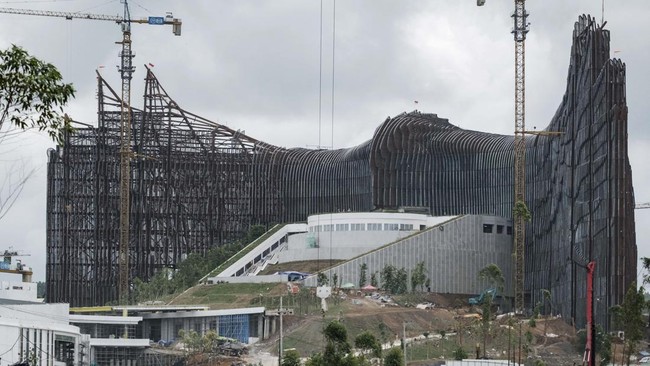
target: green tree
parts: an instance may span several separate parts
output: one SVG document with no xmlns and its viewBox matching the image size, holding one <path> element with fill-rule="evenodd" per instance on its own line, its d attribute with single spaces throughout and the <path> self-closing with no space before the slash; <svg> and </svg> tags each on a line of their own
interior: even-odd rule
<svg viewBox="0 0 650 366">
<path fill-rule="evenodd" d="M 72 85 L 63 83 L 61 74 L 53 65 L 42 61 L 30 55 L 23 49 L 13 44 L 9 49 L 0 51 L 0 130 L 6 122 L 20 129 L 37 128 L 41 131 L 46 131 L 53 140 L 62 143 L 65 132 L 71 131 L 70 120 L 64 116 L 62 108 L 74 95 L 74 89 Z"/>
<path fill-rule="evenodd" d="M 284 353 L 284 357 L 281 364 L 283 366 L 299 366 L 301 365 L 299 353 L 295 350 L 289 350 Z"/>
<path fill-rule="evenodd" d="M 518 218 L 522 218 L 525 221 L 530 221 L 532 217 L 530 212 L 525 202 L 523 201 L 517 201 L 514 206 L 513 211 L 514 217 Z"/>
<path fill-rule="evenodd" d="M 321 272 L 318 272 L 317 277 L 317 285 L 320 286 L 326 286 L 329 284 L 329 280 L 325 274 Z"/>
<path fill-rule="evenodd" d="M 384 366 L 404 366 L 403 353 L 401 349 L 399 348 L 393 348 L 388 351 L 388 352 L 384 360 Z"/>
<path fill-rule="evenodd" d="M 322 354 L 318 353 L 311 356 L 306 363 L 306 366 L 362 366 L 366 364 L 362 358 L 355 357 L 350 351 L 351 349 L 347 339 L 347 329 L 339 321 L 332 321 L 324 328 L 323 332 L 326 342 L 325 349 Z"/>
<path fill-rule="evenodd" d="M 623 302 L 620 306 L 616 306 L 612 308 L 615 322 L 625 333 L 624 347 L 623 352 L 627 365 L 630 365 L 630 356 L 636 352 L 639 341 L 642 339 L 645 322 L 643 316 L 643 311 L 646 307 L 644 292 L 643 287 L 636 288 L 636 283 L 632 283 L 627 291 Z"/>
<path fill-rule="evenodd" d="M 381 272 L 382 288 L 386 291 L 390 293 L 394 293 L 396 286 L 396 282 L 397 276 L 396 278 L 397 271 L 395 267 L 391 265 L 385 265 Z"/>
<path fill-rule="evenodd" d="M 500 293 L 503 291 L 505 280 L 499 267 L 495 264 L 489 264 L 480 270 L 478 274 L 479 279 L 488 281 L 491 287 L 495 289 Z M 488 293 L 485 297 L 482 304 L 482 314 L 481 316 L 482 324 L 481 328 L 483 341 L 483 356 L 486 356 L 487 339 L 490 332 L 490 324 L 492 316 L 493 295 Z"/>
<path fill-rule="evenodd" d="M 425 261 L 417 263 L 417 264 L 411 275 L 411 285 L 412 291 L 415 291 L 418 286 L 419 286 L 422 292 L 424 286 L 427 279 L 426 274 L 427 271 L 425 267 Z"/>
<path fill-rule="evenodd" d="M 356 348 L 362 351 L 362 355 L 370 354 L 374 357 L 381 358 L 382 349 L 381 344 L 377 338 L 369 331 L 364 331 L 358 335 L 355 339 L 354 343 Z"/>
<path fill-rule="evenodd" d="M 371 285 L 372 286 L 377 288 L 379 286 L 377 278 L 377 272 L 373 272 L 371 275 L 370 283 Z"/>
<path fill-rule="evenodd" d="M 367 265 L 366 263 L 362 263 L 360 266 L 360 271 L 359 280 L 359 284 L 358 282 L 359 288 L 360 288 L 364 287 L 367 283 Z"/>
<path fill-rule="evenodd" d="M 403 294 L 408 292 L 408 276 L 407 271 L 403 268 L 401 268 L 397 271 L 396 276 L 396 281 L 395 286 L 394 293 L 399 294 Z"/>
</svg>

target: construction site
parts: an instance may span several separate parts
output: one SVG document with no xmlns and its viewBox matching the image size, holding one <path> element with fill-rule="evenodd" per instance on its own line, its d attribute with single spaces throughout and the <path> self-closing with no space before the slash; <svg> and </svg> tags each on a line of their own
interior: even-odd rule
<svg viewBox="0 0 650 366">
<path fill-rule="evenodd" d="M 172 16 L 133 19 L 126 0 L 121 17 L 1 8 L 0 13 L 114 21 L 121 25 L 120 86 L 111 86 L 102 71 L 96 71 L 97 122 L 73 120 L 74 130 L 66 133 L 63 141 L 47 151 L 46 265 L 46 303 L 66 303 L 85 315 L 73 315 L 70 322 L 95 338 L 115 338 L 147 339 L 165 348 L 179 340 L 179 330 L 208 334 L 209 330 L 246 345 L 251 338 L 260 353 L 296 347 L 304 358 L 317 351 L 327 305 L 320 320 L 316 297 L 328 298 L 331 307 L 327 319 L 344 319 L 357 335 L 369 324 L 384 324 L 382 346 L 397 341 L 412 342 L 411 360 L 429 361 L 429 347 L 438 347 L 435 358 L 451 358 L 451 344 L 446 344 L 445 332 L 453 333 L 461 347 L 481 340 L 467 331 L 485 297 L 499 298 L 497 312 L 528 318 L 542 310 L 544 330 L 530 326 L 523 331 L 533 334 L 527 352 L 517 349 L 518 364 L 537 359 L 560 365 L 580 362 L 572 348 L 578 329 L 586 329 L 585 364 L 595 365 L 595 323 L 607 332 L 616 330 L 612 308 L 621 304 L 630 286 L 638 280 L 635 208 L 649 208 L 648 204 L 636 204 L 628 148 L 628 116 L 625 63 L 614 56 L 605 20 L 581 14 L 573 26 L 564 94 L 557 90 L 558 107 L 541 129 L 526 127 L 525 41 L 530 27 L 525 0 L 514 0 L 514 135 L 462 129 L 449 117 L 417 109 L 374 122 L 374 131 L 353 147 L 336 148 L 324 146 L 319 139 L 318 146 L 288 148 L 266 141 L 252 130 L 214 121 L 182 107 L 179 97 L 184 91 L 165 89 L 165 80 L 174 76 L 155 73 L 153 64 L 145 65 L 143 97 L 132 97 L 133 59 L 130 24 L 168 25 L 180 37 L 182 21 Z M 201 278 L 196 287 L 163 299 L 174 311 L 155 303 L 129 303 L 138 284 L 167 272 L 170 280 L 186 259 L 242 240 L 253 226 L 263 226 L 265 233 Z M 522 333 L 501 317 L 498 326 L 508 331 L 492 335 L 494 347 L 475 356 L 515 360 L 510 331 Z M 227 308 L 215 304 L 209 292 L 224 284 L 255 284 L 258 295 L 242 295 Z M 389 299 L 383 272 L 388 267 L 402 270 L 413 295 Z M 145 341 L 136 348 L 100 348 L 101 364 L 141 359 Z M 507 280 L 498 291 L 479 279 L 481 268 L 495 264 Z M 293 317 L 288 315 L 289 345 L 281 343 L 284 309 L 279 296 L 287 296 Z M 120 323 L 102 315 L 121 311 L 125 314 Z M 429 276 L 418 283 L 414 278 L 418 265 Z M 322 79 L 323 8 L 321 4 L 321 75 Z M 31 282 L 31 268 L 20 268 L 22 274 Z M 6 252 L 7 270 L 16 252 Z M 420 342 L 427 357 L 414 354 Z M 247 359 L 237 347 L 235 362 Z M 331 284 L 322 297 L 323 277 Z M 161 357 L 148 355 L 150 365 Z M 249 310 L 233 310 L 237 304 Z M 182 355 L 172 352 L 171 361 Z"/>
<path fill-rule="evenodd" d="M 299 222 L 316 213 L 413 209 L 434 216 L 478 214 L 512 218 L 515 204 L 513 166 L 516 138 L 461 129 L 433 114 L 415 112 L 400 114 L 381 123 L 366 144 L 339 150 L 288 149 L 274 146 L 186 111 L 170 97 L 152 71 L 148 69 L 142 110 L 133 108 L 129 148 L 135 153 L 130 165 L 129 278 L 147 279 L 162 268 L 175 267 L 188 253 L 201 253 L 242 236 L 250 225 Z M 540 301 L 540 289 L 550 289 L 564 316 L 584 325 L 586 272 L 578 266 L 593 260 L 599 264 L 594 279 L 594 294 L 606 304 L 596 318 L 607 323 L 606 309 L 620 302 L 629 284 L 635 280 L 636 256 L 633 191 L 626 147 L 625 64 L 609 58 L 609 32 L 587 15 L 576 23 L 566 95 L 547 131 L 565 131 L 556 137 L 542 134 L 525 137 L 526 199 L 532 218 L 525 233 L 525 308 Z M 67 137 L 65 145 L 49 152 L 47 261 L 48 301 L 68 301 L 74 306 L 102 305 L 118 299 L 120 224 L 120 96 L 98 75 L 99 125 L 79 125 L 75 134 Z"/>
</svg>

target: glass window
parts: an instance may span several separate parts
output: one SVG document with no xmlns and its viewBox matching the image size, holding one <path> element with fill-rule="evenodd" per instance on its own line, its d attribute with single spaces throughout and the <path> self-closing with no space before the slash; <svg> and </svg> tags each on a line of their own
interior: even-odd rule
<svg viewBox="0 0 650 366">
<path fill-rule="evenodd" d="M 389 231 L 395 231 L 399 230 L 399 224 L 394 224 L 386 223 L 388 224 L 384 224 L 384 230 Z"/>
<path fill-rule="evenodd" d="M 400 230 L 405 231 L 412 231 L 413 229 L 413 224 L 400 224 Z"/>
<path fill-rule="evenodd" d="M 512 228 L 511 226 L 507 226 L 507 235 L 512 235 Z"/>
<path fill-rule="evenodd" d="M 493 233 L 493 229 L 494 225 L 492 224 L 483 224 L 483 233 Z"/>
<path fill-rule="evenodd" d="M 503 234 L 503 232 L 504 226 L 502 225 L 497 225 L 497 234 Z"/>
</svg>

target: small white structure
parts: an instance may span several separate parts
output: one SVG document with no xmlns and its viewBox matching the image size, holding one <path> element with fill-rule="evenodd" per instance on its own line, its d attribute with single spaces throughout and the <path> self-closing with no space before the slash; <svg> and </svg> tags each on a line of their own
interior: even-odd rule
<svg viewBox="0 0 650 366">
<path fill-rule="evenodd" d="M 36 284 L 29 282 L 11 282 L 1 281 L 0 286 L 0 340 L 1 364 L 11 364 L 29 361 L 29 365 L 88 365 L 88 357 L 89 337 L 81 334 L 79 328 L 69 324 L 69 305 L 64 303 L 52 304 L 41 303 L 37 299 Z"/>
<path fill-rule="evenodd" d="M 142 357 L 143 351 L 151 345 L 149 339 L 136 338 L 136 330 L 143 317 L 131 316 L 89 315 L 73 315 L 70 315 L 70 322 L 79 327 L 82 333 L 89 335 L 90 351 L 90 356 L 91 364 L 102 365 L 115 364 L 134 365 L 138 364 L 138 359 Z"/>
</svg>

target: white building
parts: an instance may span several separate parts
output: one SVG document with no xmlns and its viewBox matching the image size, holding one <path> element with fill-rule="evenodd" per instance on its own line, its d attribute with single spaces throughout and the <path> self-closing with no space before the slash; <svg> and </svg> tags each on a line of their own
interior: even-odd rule
<svg viewBox="0 0 650 366">
<path fill-rule="evenodd" d="M 81 334 L 79 328 L 69 324 L 69 304 L 47 304 L 37 301 L 36 284 L 25 282 L 14 282 L 2 281 L 0 291 L 0 353 L 0 365 L 10 365 L 16 363 L 28 361 L 29 365 L 46 366 L 69 365 L 88 365 L 88 353 L 89 337 Z"/>
</svg>

